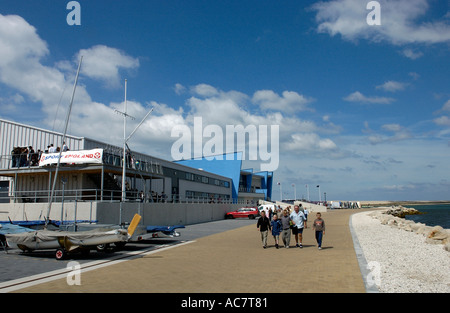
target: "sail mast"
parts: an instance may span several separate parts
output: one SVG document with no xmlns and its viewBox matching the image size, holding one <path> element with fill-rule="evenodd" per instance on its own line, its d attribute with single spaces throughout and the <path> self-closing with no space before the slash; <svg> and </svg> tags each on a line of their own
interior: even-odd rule
<svg viewBox="0 0 450 313">
<path fill-rule="evenodd" d="M 45 223 L 45 227 L 43 228 L 47 229 L 48 224 L 50 216 L 51 208 L 53 200 L 56 183 L 60 166 L 60 162 L 62 153 L 62 144 L 61 147 L 56 168 L 55 175 L 51 191 Z M 65 142 L 66 134 L 70 117 L 73 102 L 76 88 L 80 70 L 83 57 L 84 56 L 81 56 L 77 71 L 77 72 L 74 84 L 73 89 L 71 100 L 70 102 L 68 111 L 65 122 L 65 126 L 62 140 L 63 144 Z"/>
</svg>

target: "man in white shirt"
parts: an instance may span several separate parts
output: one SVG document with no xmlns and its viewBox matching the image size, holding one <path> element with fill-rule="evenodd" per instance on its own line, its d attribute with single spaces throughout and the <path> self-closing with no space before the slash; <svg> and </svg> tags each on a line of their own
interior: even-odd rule
<svg viewBox="0 0 450 313">
<path fill-rule="evenodd" d="M 303 212 L 299 210 L 299 206 L 295 204 L 294 208 L 294 212 L 291 213 L 290 217 L 293 223 L 292 233 L 294 234 L 296 242 L 296 247 L 302 248 L 302 237 L 303 229 L 307 227 L 306 218 Z"/>
<path fill-rule="evenodd" d="M 52 153 L 56 153 L 56 149 L 53 145 L 52 143 L 49 148 L 49 151 L 47 152 Z"/>
</svg>

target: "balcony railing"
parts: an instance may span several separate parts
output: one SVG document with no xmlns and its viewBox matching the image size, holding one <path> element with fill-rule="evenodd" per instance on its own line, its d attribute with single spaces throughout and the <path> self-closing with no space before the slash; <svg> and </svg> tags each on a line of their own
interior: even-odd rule
<svg viewBox="0 0 450 313">
<path fill-rule="evenodd" d="M 239 202 L 230 198 L 200 197 L 185 197 L 175 194 L 162 194 L 154 192 L 149 192 L 145 193 L 137 191 L 132 191 L 126 190 L 126 202 L 133 202 L 158 203 L 222 203 L 233 204 L 244 203 L 243 201 Z M 121 191 L 115 190 L 103 190 L 103 192 L 99 189 L 80 189 L 76 190 L 55 190 L 54 195 L 53 202 L 80 201 L 92 201 L 115 202 L 120 202 L 121 198 Z M 0 203 L 8 202 L 21 203 L 44 203 L 49 202 L 50 194 L 50 190 L 37 190 L 33 191 L 11 191 L 0 192 Z"/>
</svg>

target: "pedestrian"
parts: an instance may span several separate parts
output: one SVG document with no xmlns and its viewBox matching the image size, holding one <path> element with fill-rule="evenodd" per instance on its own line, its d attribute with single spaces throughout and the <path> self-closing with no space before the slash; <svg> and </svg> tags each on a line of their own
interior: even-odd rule
<svg viewBox="0 0 450 313">
<path fill-rule="evenodd" d="M 49 151 L 47 152 L 52 153 L 56 153 L 56 148 L 52 145 L 54 144 L 50 144 L 49 149 Z"/>
<path fill-rule="evenodd" d="M 323 236 L 325 233 L 325 223 L 323 219 L 321 217 L 321 213 L 319 212 L 316 213 L 316 218 L 313 223 L 313 228 L 315 231 L 315 237 L 318 244 L 318 249 L 320 250 L 323 248 L 321 248 Z"/>
<path fill-rule="evenodd" d="M 272 234 L 274 238 L 275 242 L 275 246 L 278 250 L 279 246 L 279 236 L 282 230 L 282 226 L 281 222 L 278 218 L 277 214 L 274 214 L 271 222 Z"/>
<path fill-rule="evenodd" d="M 303 211 L 303 212 L 305 216 L 305 220 L 307 220 L 307 219 L 309 212 L 307 208 L 305 207 Z"/>
<path fill-rule="evenodd" d="M 264 250 L 267 246 L 267 242 L 268 230 L 272 229 L 271 228 L 270 222 L 266 215 L 265 211 L 261 211 L 261 216 L 258 220 L 257 225 L 257 230 L 260 231 L 261 235 L 261 238 Z"/>
<path fill-rule="evenodd" d="M 296 242 L 296 247 L 303 248 L 302 243 L 302 239 L 303 229 L 308 227 L 307 226 L 306 219 L 303 212 L 299 210 L 299 206 L 295 204 L 294 208 L 294 212 L 291 213 L 290 217 L 293 223 L 292 232 L 294 234 Z"/>
<path fill-rule="evenodd" d="M 291 235 L 291 227 L 290 229 L 291 224 L 291 220 L 287 209 L 284 209 L 283 211 L 283 215 L 281 216 L 282 232 L 282 240 L 285 248 L 289 248 Z"/>
</svg>

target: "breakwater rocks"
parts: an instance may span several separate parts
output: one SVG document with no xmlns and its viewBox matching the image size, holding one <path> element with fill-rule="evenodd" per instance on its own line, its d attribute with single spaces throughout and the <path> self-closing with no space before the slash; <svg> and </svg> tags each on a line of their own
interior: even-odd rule
<svg viewBox="0 0 450 313">
<path fill-rule="evenodd" d="M 422 235 L 425 237 L 425 242 L 431 244 L 442 244 L 445 251 L 450 251 L 450 230 L 442 228 L 441 226 L 428 226 L 422 223 L 414 223 L 416 222 L 403 218 L 407 215 L 416 214 L 422 214 L 415 209 L 398 206 L 375 211 L 369 214 L 373 218 L 378 219 L 383 225 L 387 225 L 407 231 Z"/>
<path fill-rule="evenodd" d="M 392 208 L 387 210 L 384 214 L 392 215 L 393 216 L 403 218 L 407 215 L 416 215 L 423 214 L 423 213 L 413 208 L 406 208 L 402 206 L 393 206 Z"/>
</svg>

